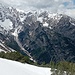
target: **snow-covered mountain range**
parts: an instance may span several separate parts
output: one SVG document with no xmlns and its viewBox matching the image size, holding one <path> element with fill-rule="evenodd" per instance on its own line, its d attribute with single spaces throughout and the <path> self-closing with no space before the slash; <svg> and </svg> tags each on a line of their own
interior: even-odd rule
<svg viewBox="0 0 75 75">
<path fill-rule="evenodd" d="M 18 34 L 23 31 L 24 27 L 23 29 L 24 23 L 28 25 L 28 26 L 32 26 L 33 28 L 32 23 L 33 23 L 37 22 L 42 24 L 43 27 L 49 27 L 51 30 L 53 25 L 52 25 L 51 26 L 49 22 L 51 21 L 52 24 L 55 23 L 58 23 L 62 16 L 61 14 L 55 14 L 46 12 L 48 11 L 40 12 L 41 11 L 37 12 L 38 11 L 30 12 L 25 12 L 22 10 L 17 9 L 12 7 L 6 7 L 2 5 L 0 5 L 0 33 L 4 35 L 4 36 L 9 34 L 14 36 L 15 38 L 16 36 L 15 40 L 17 40 L 17 42 L 23 51 L 24 49 L 24 48 L 20 46 L 22 45 L 18 42 L 17 38 L 18 38 Z M 32 35 L 32 32 L 29 32 L 29 35 Z M 36 24 L 35 29 L 38 27 Z"/>
<path fill-rule="evenodd" d="M 24 23 L 25 20 L 26 22 L 26 24 L 30 25 L 34 22 L 37 22 L 38 21 L 44 25 L 42 26 L 50 27 L 51 28 L 50 24 L 49 23 L 51 20 L 52 24 L 54 22 L 58 23 L 59 21 L 63 15 L 61 14 L 55 13 L 57 14 L 53 13 L 50 13 L 46 11 L 41 12 L 37 11 L 39 12 L 35 11 L 31 12 L 25 12 L 21 10 L 11 7 L 5 7 L 1 5 L 0 6 L 0 23 L 1 25 L 0 26 L 3 27 L 4 30 L 7 30 L 7 32 L 10 30 L 14 29 L 20 25 L 22 26 Z"/>
<path fill-rule="evenodd" d="M 66 15 L 62 14 L 55 13 L 51 13 L 47 11 L 42 11 L 44 12 L 38 11 L 38 12 L 36 11 L 32 12 L 34 11 L 25 12 L 21 10 L 11 7 L 6 7 L 2 5 L 0 5 L 0 37 L 1 43 L 0 45 L 2 50 L 2 47 L 4 51 L 5 51 L 4 47 L 11 51 L 13 51 L 9 49 L 15 49 L 13 50 L 19 51 L 24 54 L 24 53 L 28 55 L 31 59 L 34 59 L 38 61 L 39 62 L 43 62 L 44 60 L 47 64 L 48 63 L 52 60 L 56 62 L 59 61 L 64 60 L 71 61 L 75 61 L 74 58 L 75 60 L 75 54 L 72 53 L 75 53 L 74 49 L 75 47 L 75 33 L 74 35 L 75 31 L 75 19 L 72 18 Z M 46 59 L 47 57 L 47 61 Z"/>
</svg>

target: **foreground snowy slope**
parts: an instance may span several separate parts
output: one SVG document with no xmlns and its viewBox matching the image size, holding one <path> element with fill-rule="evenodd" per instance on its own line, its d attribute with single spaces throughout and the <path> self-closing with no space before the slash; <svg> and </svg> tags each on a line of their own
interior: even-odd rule
<svg viewBox="0 0 75 75">
<path fill-rule="evenodd" d="M 0 58 L 0 75 L 51 75 L 50 68 L 37 67 L 32 65 L 19 63 L 19 62 L 9 60 Z"/>
</svg>

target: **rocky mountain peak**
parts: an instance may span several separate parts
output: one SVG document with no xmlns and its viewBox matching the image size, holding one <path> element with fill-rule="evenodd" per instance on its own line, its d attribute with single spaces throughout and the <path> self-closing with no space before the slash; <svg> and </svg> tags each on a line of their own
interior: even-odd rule
<svg viewBox="0 0 75 75">
<path fill-rule="evenodd" d="M 41 12 L 39 11 L 40 12 L 34 11 L 35 12 L 28 11 L 30 12 L 25 12 L 21 10 L 11 7 L 8 7 L 0 6 L 0 35 L 1 33 L 0 37 L 1 41 L 3 41 L 5 46 L 6 44 L 7 46 L 20 52 L 23 54 L 27 54 L 31 59 L 35 59 L 36 61 L 41 62 L 46 61 L 44 62 L 49 63 L 52 59 L 52 61 L 56 62 L 64 60 L 71 61 L 75 62 L 75 50 L 74 52 L 75 46 L 75 19 L 72 18 L 66 15 L 62 14 L 54 13 L 50 13 L 46 11 Z"/>
</svg>

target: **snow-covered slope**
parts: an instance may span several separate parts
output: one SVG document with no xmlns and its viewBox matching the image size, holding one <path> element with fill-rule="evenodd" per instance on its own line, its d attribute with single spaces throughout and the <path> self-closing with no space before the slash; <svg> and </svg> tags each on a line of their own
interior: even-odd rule
<svg viewBox="0 0 75 75">
<path fill-rule="evenodd" d="M 12 29 L 12 25 L 13 25 L 11 21 L 8 19 L 3 22 L 1 20 L 0 22 L 1 28 L 2 26 L 5 30 L 9 31 L 8 30 Z"/>
<path fill-rule="evenodd" d="M 19 62 L 9 60 L 0 58 L 0 75 L 51 75 L 51 73 L 50 68 L 37 67 L 32 65 L 19 63 Z"/>
</svg>

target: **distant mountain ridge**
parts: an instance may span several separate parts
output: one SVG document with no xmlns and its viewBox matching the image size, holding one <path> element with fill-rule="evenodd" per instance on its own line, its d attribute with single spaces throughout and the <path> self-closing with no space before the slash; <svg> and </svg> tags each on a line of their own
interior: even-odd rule
<svg viewBox="0 0 75 75">
<path fill-rule="evenodd" d="M 43 62 L 49 63 L 51 61 L 57 62 L 60 61 L 65 61 L 63 60 L 75 62 L 75 19 L 72 18 L 66 15 L 62 14 L 54 13 L 50 13 L 46 11 L 38 13 L 37 11 L 33 12 L 25 12 L 21 10 L 13 8 L 14 7 L 8 7 L 0 6 L 0 32 L 1 36 L 0 34 L 0 39 L 6 46 L 18 51 L 19 51 L 24 54 L 24 53 L 26 54 L 33 59 L 34 59 L 38 62 L 40 63 Z"/>
</svg>

